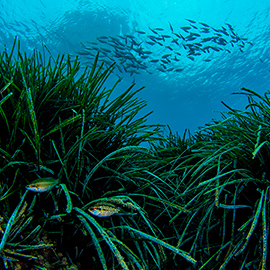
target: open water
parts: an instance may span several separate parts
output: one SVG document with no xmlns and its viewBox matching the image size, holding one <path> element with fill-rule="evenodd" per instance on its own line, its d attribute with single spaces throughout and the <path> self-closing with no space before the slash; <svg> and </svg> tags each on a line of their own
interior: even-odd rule
<svg viewBox="0 0 270 270">
<path fill-rule="evenodd" d="M 186 128 L 193 132 L 213 119 L 217 119 L 221 116 L 215 111 L 227 111 L 221 103 L 223 101 L 233 108 L 244 109 L 247 101 L 244 96 L 231 94 L 240 91 L 241 87 L 246 87 L 262 94 L 269 89 L 270 67 L 270 0 L 218 0 L 167 0 L 101 0 L 97 1 L 83 0 L 0 0 L 0 52 L 5 46 L 10 50 L 15 35 L 21 40 L 21 50 L 30 54 L 34 49 L 41 50 L 44 44 L 54 57 L 59 53 L 67 53 L 79 56 L 82 66 L 92 65 L 94 56 L 99 50 L 101 60 L 108 65 L 115 61 L 116 69 L 106 84 L 111 87 L 117 78 L 121 79 L 116 91 L 116 95 L 128 88 L 132 82 L 136 82 L 136 88 L 146 86 L 139 96 L 147 101 L 148 105 L 144 112 L 155 111 L 149 118 L 149 123 L 153 123 L 169 125 L 173 131 L 177 131 L 181 135 Z"/>
</svg>

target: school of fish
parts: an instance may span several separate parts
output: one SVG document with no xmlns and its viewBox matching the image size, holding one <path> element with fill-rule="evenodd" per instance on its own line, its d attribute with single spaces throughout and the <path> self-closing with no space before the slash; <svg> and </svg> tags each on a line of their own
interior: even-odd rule
<svg viewBox="0 0 270 270">
<path fill-rule="evenodd" d="M 210 62 L 214 53 L 222 52 L 231 53 L 234 49 L 243 52 L 249 46 L 254 45 L 246 38 L 240 37 L 233 28 L 231 24 L 227 23 L 219 28 L 215 28 L 205 23 L 195 21 L 190 19 L 186 19 L 187 25 L 176 28 L 169 23 L 169 29 L 159 28 L 150 28 L 146 31 L 136 30 L 133 35 L 128 34 L 115 36 L 102 36 L 96 37 L 96 41 L 89 41 L 85 44 L 81 43 L 82 49 L 76 52 L 80 57 L 80 61 L 85 65 L 90 66 L 92 65 L 96 55 L 99 51 L 99 61 L 104 63 L 107 67 L 114 63 L 117 71 L 121 73 L 138 74 L 143 70 L 151 74 L 157 71 L 162 72 L 181 72 L 185 69 L 184 59 L 190 59 L 187 61 L 195 61 L 197 57 L 206 62 Z"/>
</svg>

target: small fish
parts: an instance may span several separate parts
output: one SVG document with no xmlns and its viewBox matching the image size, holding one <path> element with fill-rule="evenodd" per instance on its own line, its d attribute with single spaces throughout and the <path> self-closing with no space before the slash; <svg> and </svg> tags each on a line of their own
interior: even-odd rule
<svg viewBox="0 0 270 270">
<path fill-rule="evenodd" d="M 148 61 L 152 63 L 156 63 L 160 60 L 156 59 L 152 59 L 154 60 L 152 60 Z"/>
<path fill-rule="evenodd" d="M 155 37 L 151 35 L 147 36 L 153 41 L 156 42 L 156 37 Z"/>
<path fill-rule="evenodd" d="M 25 186 L 25 188 L 34 192 L 43 192 L 51 190 L 53 187 L 59 183 L 59 179 L 49 178 L 40 178 Z"/>
<path fill-rule="evenodd" d="M 205 27 L 209 27 L 209 25 L 205 23 L 201 22 L 198 22 Z"/>
<path fill-rule="evenodd" d="M 170 62 L 162 59 L 161 62 L 165 64 L 168 64 Z"/>
<path fill-rule="evenodd" d="M 146 59 L 150 56 L 144 55 L 140 57 L 143 59 Z"/>
<path fill-rule="evenodd" d="M 145 34 L 145 32 L 143 31 L 136 30 L 134 31 L 140 34 Z"/>
<path fill-rule="evenodd" d="M 173 38 L 171 42 L 171 43 L 175 43 L 175 44 L 179 45 L 178 40 Z"/>
<path fill-rule="evenodd" d="M 154 30 L 160 31 L 164 31 L 164 29 L 162 28 L 154 28 Z"/>
<path fill-rule="evenodd" d="M 188 26 L 183 26 L 185 27 L 179 27 L 184 30 L 188 30 L 192 28 Z"/>
<path fill-rule="evenodd" d="M 96 205 L 88 209 L 90 213 L 96 216 L 101 217 L 108 217 L 120 212 L 120 208 L 113 205 Z"/>
<path fill-rule="evenodd" d="M 149 27 L 148 27 L 153 33 L 158 35 L 158 31 L 157 33 L 154 29 L 152 29 Z"/>
<path fill-rule="evenodd" d="M 162 58 L 167 58 L 172 54 L 166 54 L 161 57 Z"/>
<path fill-rule="evenodd" d="M 187 37 L 185 38 L 189 41 L 195 40 L 197 38 L 195 37 Z"/>
<path fill-rule="evenodd" d="M 170 38 L 172 36 L 168 35 L 161 35 L 163 39 L 164 38 Z"/>
<path fill-rule="evenodd" d="M 172 26 L 170 22 L 168 22 L 171 30 L 173 32 L 174 31 Z"/>
<path fill-rule="evenodd" d="M 200 32 L 205 33 L 209 33 L 210 32 L 209 29 L 205 28 L 202 28 L 202 31 Z"/>
<path fill-rule="evenodd" d="M 191 23 L 196 23 L 196 21 L 189 19 L 185 19 Z"/>
<path fill-rule="evenodd" d="M 189 25 L 195 29 L 197 29 L 199 28 L 192 24 Z"/>
</svg>

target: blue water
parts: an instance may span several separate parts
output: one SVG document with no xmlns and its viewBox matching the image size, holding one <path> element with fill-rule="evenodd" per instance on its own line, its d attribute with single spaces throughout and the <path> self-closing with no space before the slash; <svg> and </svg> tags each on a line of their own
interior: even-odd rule
<svg viewBox="0 0 270 270">
<path fill-rule="evenodd" d="M 0 51 L 5 47 L 10 48 L 16 34 L 21 42 L 21 49 L 29 54 L 35 49 L 41 50 L 44 43 L 54 56 L 60 53 L 68 53 L 75 55 L 83 49 L 81 44 L 89 44 L 89 42 L 97 42 L 97 37 L 104 36 L 116 36 L 134 35 L 137 41 L 141 42 L 144 49 L 151 52 L 151 59 L 158 58 L 167 53 L 168 49 L 158 45 L 146 45 L 143 35 L 135 31 L 145 31 L 147 36 L 153 34 L 150 29 L 163 28 L 162 33 L 172 35 L 170 25 L 179 32 L 181 27 L 190 25 L 186 18 L 195 21 L 198 28 L 200 22 L 204 23 L 215 29 L 229 28 L 227 24 L 231 25 L 238 36 L 245 39 L 245 45 L 242 52 L 238 46 L 231 47 L 229 41 L 226 46 L 230 51 L 212 51 L 195 57 L 194 61 L 185 56 L 181 56 L 181 61 L 174 64 L 174 68 L 183 68 L 182 72 L 157 71 L 155 64 L 145 61 L 147 70 L 139 69 L 139 74 L 121 73 L 117 68 L 106 85 L 112 86 L 119 75 L 122 79 L 116 90 L 116 94 L 122 93 L 135 80 L 137 89 L 145 85 L 145 89 L 139 95 L 149 103 L 144 113 L 154 110 L 153 114 L 149 118 L 149 123 L 168 124 L 173 131 L 178 131 L 181 135 L 186 128 L 193 132 L 205 124 L 221 116 L 215 111 L 227 111 L 221 103 L 222 100 L 233 108 L 244 109 L 247 101 L 244 96 L 231 94 L 244 87 L 254 90 L 262 94 L 269 89 L 270 67 L 270 0 L 237 0 L 233 1 L 195 0 L 169 1 L 155 0 L 101 0 L 97 1 L 47 0 L 1 0 L 0 7 Z M 82 66 L 91 65 L 91 60 L 81 56 Z M 186 53 L 181 46 L 181 54 Z M 104 46 L 101 42 L 96 46 Z M 230 38 L 224 35 L 225 40 Z M 204 60 L 211 59 L 210 63 Z"/>
</svg>

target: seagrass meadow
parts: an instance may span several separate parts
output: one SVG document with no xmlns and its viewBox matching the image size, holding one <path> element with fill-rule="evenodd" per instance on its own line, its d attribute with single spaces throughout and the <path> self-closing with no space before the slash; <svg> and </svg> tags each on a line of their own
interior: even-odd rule
<svg viewBox="0 0 270 270">
<path fill-rule="evenodd" d="M 136 96 L 142 89 L 134 90 L 134 84 L 114 99 L 112 94 L 119 81 L 110 88 L 103 86 L 114 67 L 105 68 L 96 66 L 98 54 L 93 68 L 81 70 L 79 61 L 71 62 L 69 55 L 60 55 L 55 59 L 49 56 L 46 61 L 44 54 L 36 51 L 30 56 L 20 52 L 20 42 L 15 39 L 13 47 L 2 51 L 0 58 L 0 199 L 1 269 L 266 269 L 270 262 L 267 256 L 269 227 L 270 125 L 270 91 L 262 95 L 244 88 L 238 94 L 246 95 L 248 101 L 246 111 L 235 110 L 226 105 L 228 112 L 222 114 L 222 120 L 210 122 L 193 135 L 187 132 L 182 137 L 169 131 L 165 136 L 161 126 L 146 124 L 148 115 L 138 116 L 147 103 Z"/>
</svg>

